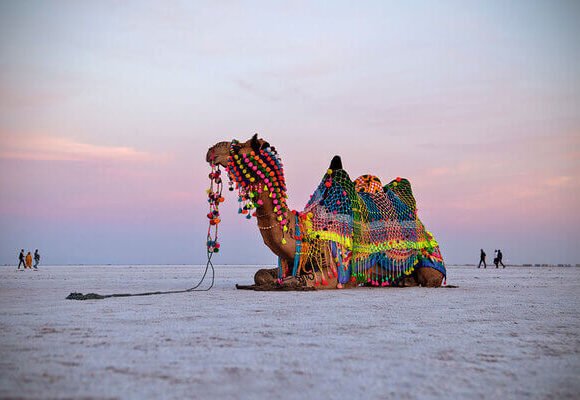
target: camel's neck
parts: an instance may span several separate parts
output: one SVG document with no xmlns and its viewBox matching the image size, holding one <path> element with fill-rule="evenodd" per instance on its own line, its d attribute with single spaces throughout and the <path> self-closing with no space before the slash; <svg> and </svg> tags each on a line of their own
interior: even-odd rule
<svg viewBox="0 0 580 400">
<path fill-rule="evenodd" d="M 277 219 L 277 215 L 274 211 L 274 206 L 273 199 L 269 197 L 269 193 L 265 191 L 258 195 L 263 204 L 259 206 L 256 211 L 257 219 L 257 224 L 264 242 L 276 255 L 286 260 L 291 262 L 294 258 L 296 244 L 292 234 L 295 228 L 295 219 L 289 210 L 284 217 L 288 219 L 288 232 L 283 233 L 280 223 Z M 282 239 L 285 239 L 285 245 Z"/>
</svg>

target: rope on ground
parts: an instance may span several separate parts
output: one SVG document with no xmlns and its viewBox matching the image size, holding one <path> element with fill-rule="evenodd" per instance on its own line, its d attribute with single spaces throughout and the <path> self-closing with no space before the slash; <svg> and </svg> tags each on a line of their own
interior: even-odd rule
<svg viewBox="0 0 580 400">
<path fill-rule="evenodd" d="M 213 287 L 215 279 L 215 270 L 211 260 L 213 254 L 208 252 L 208 259 L 204 273 L 199 282 L 194 286 L 188 289 L 182 290 L 159 291 L 136 293 L 118 293 L 102 295 L 95 293 L 90 293 L 84 294 L 77 292 L 71 292 L 65 299 L 72 300 L 92 300 L 109 298 L 114 297 L 125 297 L 146 296 L 166 294 L 183 293 L 198 291 L 208 291 Z M 208 288 L 200 288 L 206 277 L 209 269 L 211 269 L 211 282 Z"/>
</svg>

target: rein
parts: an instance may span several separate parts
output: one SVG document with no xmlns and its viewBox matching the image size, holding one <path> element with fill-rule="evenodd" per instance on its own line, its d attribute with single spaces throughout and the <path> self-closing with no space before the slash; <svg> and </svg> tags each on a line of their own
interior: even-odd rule
<svg viewBox="0 0 580 400">
<path fill-rule="evenodd" d="M 209 175 L 210 181 L 210 186 L 207 191 L 208 195 L 208 201 L 210 205 L 210 212 L 208 215 L 210 222 L 207 234 L 207 263 L 203 274 L 199 282 L 192 287 L 187 289 L 179 290 L 160 291 L 136 293 L 116 293 L 103 295 L 95 293 L 90 293 L 84 294 L 77 292 L 72 292 L 65 298 L 71 300 L 87 300 L 102 299 L 116 297 L 130 297 L 160 295 L 165 294 L 185 293 L 197 291 L 208 291 L 213 287 L 215 280 L 215 270 L 211 260 L 214 253 L 219 252 L 220 245 L 217 241 L 218 234 L 219 214 L 218 207 L 219 203 L 223 202 L 222 191 L 223 187 L 220 168 L 212 163 L 212 171 Z M 210 285 L 206 288 L 200 288 L 206 277 L 211 268 L 211 280 Z"/>
</svg>

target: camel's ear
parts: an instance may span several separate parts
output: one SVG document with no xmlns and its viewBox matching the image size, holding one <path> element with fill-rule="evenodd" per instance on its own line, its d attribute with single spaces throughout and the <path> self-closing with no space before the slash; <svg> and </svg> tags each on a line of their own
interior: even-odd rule
<svg viewBox="0 0 580 400">
<path fill-rule="evenodd" d="M 332 160 L 328 169 L 335 170 L 343 169 L 342 162 L 340 156 L 336 155 L 335 155 Z"/>
<path fill-rule="evenodd" d="M 260 145 L 258 141 L 258 133 L 254 134 L 251 140 L 251 146 L 254 152 L 259 153 L 260 149 Z"/>
</svg>

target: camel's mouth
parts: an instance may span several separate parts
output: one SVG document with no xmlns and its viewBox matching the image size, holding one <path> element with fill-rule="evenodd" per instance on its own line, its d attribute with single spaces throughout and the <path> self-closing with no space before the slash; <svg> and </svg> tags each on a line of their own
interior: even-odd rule
<svg viewBox="0 0 580 400">
<path fill-rule="evenodd" d="M 206 162 L 212 164 L 212 162 L 215 158 L 215 154 L 213 148 L 213 147 L 209 149 L 206 155 Z"/>
<path fill-rule="evenodd" d="M 213 146 L 207 151 L 206 156 L 206 161 L 211 165 L 221 165 L 225 167 L 227 164 L 227 159 L 229 156 L 230 142 L 219 142 Z"/>
</svg>

